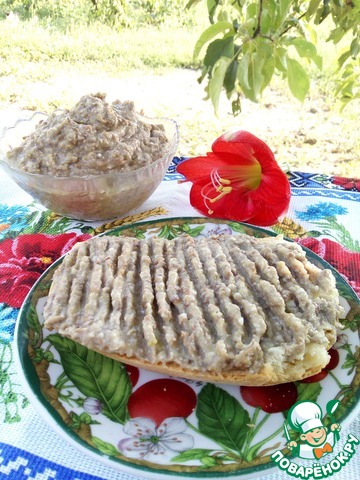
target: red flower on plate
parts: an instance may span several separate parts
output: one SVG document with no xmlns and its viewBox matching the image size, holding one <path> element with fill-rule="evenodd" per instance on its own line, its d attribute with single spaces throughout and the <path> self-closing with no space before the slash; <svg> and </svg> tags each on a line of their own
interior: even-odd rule
<svg viewBox="0 0 360 480">
<path fill-rule="evenodd" d="M 280 169 L 270 148 L 261 140 L 247 131 L 239 131 L 234 133 L 227 133 L 216 139 L 212 146 L 212 151 L 205 156 L 200 156 L 189 159 L 177 166 L 177 171 L 193 183 L 190 193 L 190 202 L 192 206 L 207 216 L 247 222 L 261 226 L 267 226 L 275 224 L 287 211 L 290 200 L 290 185 L 285 173 Z"/>
<path fill-rule="evenodd" d="M 360 191 L 360 179 L 347 177 L 343 177 L 333 176 L 331 182 L 332 180 L 332 183 L 341 187 L 346 190 L 353 190 Z"/>
<path fill-rule="evenodd" d="M 71 249 L 74 244 L 80 241 L 84 241 L 92 236 L 86 234 L 78 235 L 74 233 L 68 233 L 56 235 L 38 234 L 27 234 L 21 235 L 14 239 L 6 239 L 0 243 L 0 303 L 5 303 L 14 308 L 19 308 L 22 304 L 31 287 L 44 271 L 57 259 Z"/>
<path fill-rule="evenodd" d="M 360 253 L 351 251 L 347 249 L 340 244 L 332 240 L 325 238 L 320 240 L 316 238 L 309 237 L 298 240 L 298 242 L 313 251 L 319 256 L 329 263 L 341 274 L 342 274 L 358 295 L 360 296 Z"/>
</svg>

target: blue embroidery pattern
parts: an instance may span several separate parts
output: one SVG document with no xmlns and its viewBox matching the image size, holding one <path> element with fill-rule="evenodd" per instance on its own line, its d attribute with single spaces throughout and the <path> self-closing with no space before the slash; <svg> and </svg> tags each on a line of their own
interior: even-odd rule
<svg viewBox="0 0 360 480">
<path fill-rule="evenodd" d="M 22 230 L 28 225 L 28 221 L 29 209 L 26 207 L 18 205 L 12 206 L 2 205 L 0 207 L 0 223 L 4 228 L 0 230 L 0 239 L 7 232 L 10 227 L 13 233 L 18 233 Z"/>
<path fill-rule="evenodd" d="M 180 180 L 184 178 L 181 174 L 177 173 L 176 169 L 179 164 L 187 158 L 184 157 L 174 157 L 171 162 L 171 163 L 168 168 L 164 178 L 164 181 L 169 181 Z"/>
<path fill-rule="evenodd" d="M 44 459 L 25 451 L 0 442 L 0 478 L 12 480 L 25 480 L 34 479 L 41 476 L 41 480 L 102 480 L 100 477 L 76 471 L 69 469 L 50 461 Z M 7 463 L 2 463 L 5 456 Z"/>
<path fill-rule="evenodd" d="M 291 187 L 292 197 L 301 196 L 317 196 L 327 198 L 335 198 L 360 202 L 360 192 L 356 190 L 354 191 L 350 190 L 345 192 L 342 187 L 332 183 L 332 176 L 315 173 L 291 172 L 287 174 Z"/>
<path fill-rule="evenodd" d="M 328 187 L 326 188 L 332 187 L 331 176 L 317 173 L 311 173 L 295 172 L 297 171 L 288 173 L 288 178 L 290 183 L 292 187 L 305 188 L 303 187 L 310 188 L 308 187 L 315 188 L 321 188 Z"/>
<path fill-rule="evenodd" d="M 0 303 L 0 343 L 9 344 L 13 339 L 14 329 L 16 320 L 18 313 L 18 309 L 10 307 L 3 303 Z"/>
<path fill-rule="evenodd" d="M 331 202 L 320 202 L 318 203 L 307 207 L 306 211 L 302 212 L 298 211 L 296 212 L 296 216 L 301 220 L 307 221 L 316 220 L 320 220 L 327 217 L 333 217 L 337 215 L 343 215 L 348 213 L 348 210 L 346 208 Z"/>
</svg>

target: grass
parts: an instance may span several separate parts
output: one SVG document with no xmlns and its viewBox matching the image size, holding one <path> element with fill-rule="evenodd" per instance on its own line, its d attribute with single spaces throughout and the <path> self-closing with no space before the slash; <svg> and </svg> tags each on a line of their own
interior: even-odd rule
<svg viewBox="0 0 360 480">
<path fill-rule="evenodd" d="M 197 69 L 200 65 L 194 62 L 192 54 L 196 40 L 207 25 L 206 15 L 202 13 L 198 22 L 192 22 L 188 28 L 174 25 L 159 27 L 151 26 L 116 30 L 100 23 L 87 24 L 80 22 L 66 29 L 43 24 L 35 20 L 16 22 L 0 21 L 0 108 L 16 105 L 24 109 L 49 111 L 59 107 L 70 107 L 73 103 L 73 93 L 61 86 L 61 78 L 71 77 L 80 81 L 87 76 L 99 75 L 105 79 L 120 79 L 137 72 L 148 74 L 161 74 L 177 69 Z M 287 137 L 286 127 L 279 133 L 275 132 L 277 125 L 269 125 L 264 139 L 281 152 L 291 168 L 313 167 L 313 171 L 322 169 L 316 164 L 320 161 L 324 172 L 360 177 L 359 163 L 360 147 L 357 132 L 357 109 L 351 106 L 341 117 L 341 131 L 332 130 L 341 140 L 345 140 L 351 151 L 345 152 L 345 146 L 336 144 L 336 138 L 329 155 L 318 148 L 315 154 L 306 144 L 301 148 L 302 137 L 297 139 L 300 147 L 292 153 L 294 142 Z M 218 134 L 237 124 L 246 129 L 246 111 L 235 120 L 227 115 L 216 119 L 207 101 L 208 106 L 198 112 L 195 105 L 186 107 L 187 111 L 178 120 L 181 124 L 183 154 L 196 155 L 207 150 Z M 339 115 L 328 92 L 334 53 L 329 45 L 324 46 L 328 49 L 324 71 L 314 73 L 314 86 L 306 105 L 312 105 L 321 99 L 321 108 L 326 107 L 326 113 L 319 112 L 319 122 L 327 120 L 333 115 Z M 279 106 L 285 101 L 291 106 L 295 101 L 281 82 L 274 82 L 275 98 Z M 181 105 L 181 91 L 172 104 L 162 105 L 162 111 L 156 112 L 175 116 L 177 107 Z M 56 78 L 60 78 L 58 91 L 49 93 L 47 87 Z M 252 113 L 258 108 L 260 118 L 263 106 L 251 106 Z M 154 93 L 162 104 L 162 91 Z M 202 89 L 199 93 L 199 103 L 204 96 Z M 336 148 L 340 148 L 342 155 L 336 155 Z M 269 102 L 273 102 L 274 94 Z"/>
<path fill-rule="evenodd" d="M 142 27 L 136 30 L 128 29 L 116 31 L 105 25 L 97 24 L 86 26 L 81 26 L 66 33 L 43 27 L 34 22 L 21 22 L 15 26 L 2 21 L 0 25 L 1 29 L 0 44 L 0 54 L 2 61 L 0 67 L 0 76 L 20 73 L 25 65 L 32 65 L 30 73 L 40 79 L 46 79 L 60 64 L 65 64 L 92 72 L 100 69 L 108 74 L 113 75 L 134 69 L 153 69 L 157 70 L 169 67 L 196 67 L 192 59 L 192 51 L 198 32 L 180 28 L 166 31 L 153 27 Z"/>
<path fill-rule="evenodd" d="M 89 26 L 81 25 L 66 33 L 50 28 L 43 27 L 35 22 L 21 22 L 15 25 L 2 21 L 0 25 L 0 106 L 18 102 L 23 108 L 48 110 L 64 103 L 62 98 L 45 99 L 40 97 L 34 98 L 32 86 L 35 82 L 46 82 L 55 75 L 69 73 L 80 76 L 102 74 L 111 77 L 120 77 L 129 72 L 137 70 L 159 73 L 175 67 L 196 67 L 192 58 L 192 49 L 199 32 L 181 28 L 165 31 L 155 27 L 148 28 L 113 30 L 109 27 L 98 23 Z"/>
<path fill-rule="evenodd" d="M 168 33 L 156 28 L 140 28 L 136 30 L 125 29 L 120 31 L 116 31 L 102 24 L 82 26 L 75 30 L 65 33 L 42 27 L 33 22 L 20 22 L 15 28 L 4 21 L 1 26 L 0 49 L 2 61 L 0 74 L 19 71 L 24 63 L 34 63 L 38 68 L 41 75 L 46 75 L 47 69 L 64 62 L 74 65 L 90 65 L 92 70 L 100 67 L 106 72 L 112 74 L 137 68 L 154 68 L 188 66 L 193 66 L 192 57 L 192 49 L 197 33 L 180 28 Z"/>
</svg>

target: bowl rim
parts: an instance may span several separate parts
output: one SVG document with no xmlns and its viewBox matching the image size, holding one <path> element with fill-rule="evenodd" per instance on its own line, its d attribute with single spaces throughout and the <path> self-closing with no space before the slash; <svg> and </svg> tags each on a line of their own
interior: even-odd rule
<svg viewBox="0 0 360 480">
<path fill-rule="evenodd" d="M 29 172 L 20 169 L 12 165 L 7 161 L 5 156 L 0 155 L 0 164 L 9 169 L 21 175 L 26 175 L 32 178 L 44 179 L 45 178 L 62 181 L 91 180 L 116 176 L 127 177 L 133 176 L 136 173 L 145 171 L 154 167 L 161 162 L 167 157 L 174 156 L 179 143 L 179 126 L 176 120 L 166 117 L 149 117 L 136 112 L 137 117 L 155 123 L 168 122 L 174 126 L 174 132 L 168 143 L 168 147 L 165 154 L 150 164 L 136 169 L 124 171 L 114 171 L 106 173 L 80 175 L 58 176 L 54 175 Z M 18 118 L 12 125 L 4 127 L 0 135 L 0 140 L 3 139 L 8 131 L 17 127 L 20 123 L 32 121 L 37 115 L 42 115 L 47 118 L 51 115 L 41 111 L 36 111 L 28 118 Z M 62 109 L 57 109 L 51 114 L 63 111 Z"/>
</svg>

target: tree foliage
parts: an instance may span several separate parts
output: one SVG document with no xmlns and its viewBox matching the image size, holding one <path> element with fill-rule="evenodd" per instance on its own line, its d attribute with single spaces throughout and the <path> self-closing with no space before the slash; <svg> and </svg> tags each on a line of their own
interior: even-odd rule
<svg viewBox="0 0 360 480">
<path fill-rule="evenodd" d="M 210 25 L 201 35 L 194 48 L 194 58 L 202 58 L 203 68 L 199 82 L 207 81 L 205 89 L 217 112 L 221 92 L 225 91 L 228 98 L 231 102 L 233 114 L 238 114 L 241 110 L 241 97 L 257 102 L 275 74 L 286 80 L 292 95 L 300 101 L 304 100 L 310 89 L 310 75 L 311 63 L 320 69 L 324 60 L 317 50 L 317 27 L 325 22 L 329 33 L 326 41 L 336 44 L 345 43 L 346 47 L 337 60 L 338 79 L 334 93 L 344 104 L 355 98 L 360 98 L 359 80 L 360 68 L 359 56 L 360 44 L 360 0 L 310 0 L 206 0 Z M 203 0 L 190 0 L 186 6 L 191 7 Z"/>
<path fill-rule="evenodd" d="M 115 29 L 126 27 L 134 28 L 145 25 L 160 26 L 171 23 L 177 26 L 192 24 L 195 16 L 192 11 L 184 10 L 184 0 L 0 0 L 0 20 L 4 18 L 11 12 L 17 15 L 22 21 L 35 17 L 43 22 L 58 26 L 62 23 L 66 25 L 83 23 L 84 24 L 98 21 Z"/>
</svg>

